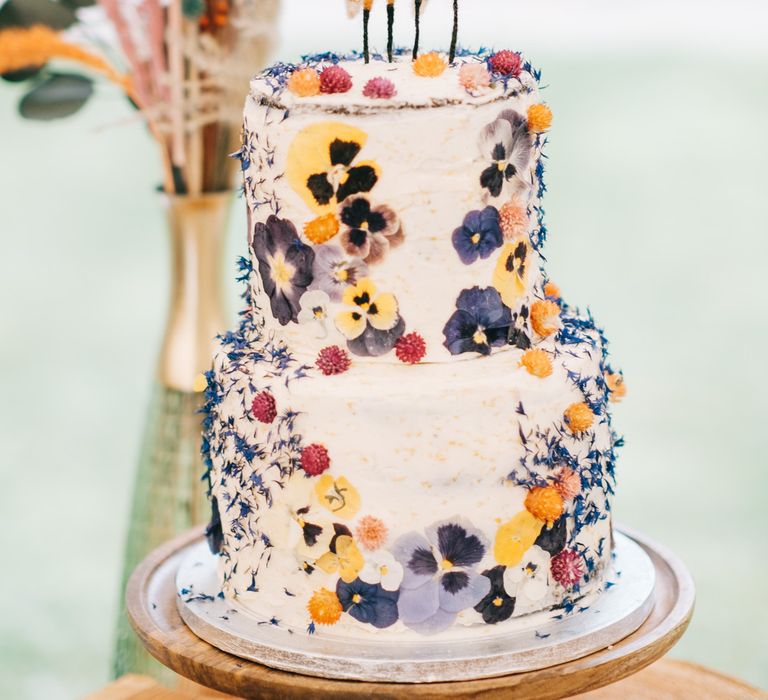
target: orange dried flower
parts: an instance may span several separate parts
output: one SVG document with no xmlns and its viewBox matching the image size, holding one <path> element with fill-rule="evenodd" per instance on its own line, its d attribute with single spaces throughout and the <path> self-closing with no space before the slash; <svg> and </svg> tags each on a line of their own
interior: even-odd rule
<svg viewBox="0 0 768 700">
<path fill-rule="evenodd" d="M 529 349 L 523 355 L 521 359 L 521 365 L 525 367 L 529 373 L 535 376 L 543 378 L 550 376 L 553 370 L 551 361 L 547 353 L 540 349 Z"/>
<path fill-rule="evenodd" d="M 514 239 L 525 234 L 527 230 L 529 222 L 529 217 L 526 208 L 519 205 L 517 201 L 513 200 L 504 204 L 499 211 L 499 220 L 501 229 L 505 239 L 509 240 Z"/>
<path fill-rule="evenodd" d="M 388 528 L 381 519 L 367 515 L 360 519 L 355 534 L 358 542 L 366 549 L 370 551 L 374 551 L 378 549 L 386 542 L 388 535 Z"/>
<path fill-rule="evenodd" d="M 549 107 L 544 104 L 534 104 L 529 107 L 527 114 L 528 130 L 533 133 L 540 133 L 549 129 L 552 123 L 552 112 Z"/>
<path fill-rule="evenodd" d="M 564 414 L 564 419 L 570 431 L 575 434 L 582 433 L 591 427 L 594 421 L 595 415 L 585 402 L 571 404 L 566 410 Z"/>
<path fill-rule="evenodd" d="M 422 77 L 436 77 L 441 75 L 447 68 L 447 62 L 438 52 L 432 52 L 423 54 L 416 59 L 413 64 L 413 69 L 416 74 Z"/>
<path fill-rule="evenodd" d="M 300 97 L 311 97 L 319 94 L 321 85 L 319 72 L 312 68 L 305 68 L 293 72 L 287 82 L 287 87 L 290 92 Z"/>
<path fill-rule="evenodd" d="M 334 625 L 340 618 L 343 610 L 342 605 L 336 593 L 325 588 L 321 588 L 313 593 L 308 604 L 307 608 L 313 621 L 319 624 L 328 625 Z"/>
<path fill-rule="evenodd" d="M 619 373 L 606 373 L 605 378 L 606 384 L 610 393 L 609 398 L 610 401 L 618 403 L 626 396 L 627 388 L 623 376 Z"/>
<path fill-rule="evenodd" d="M 546 522 L 549 528 L 562 515 L 564 508 L 563 498 L 554 486 L 548 486 L 546 487 L 535 487 L 528 492 L 525 501 L 525 507 L 528 512 L 539 520 Z"/>
<path fill-rule="evenodd" d="M 581 489 L 581 480 L 579 475 L 573 470 L 567 467 L 561 467 L 555 474 L 555 480 L 554 487 L 565 501 L 572 499 L 580 493 Z"/>
<path fill-rule="evenodd" d="M 542 337 L 546 337 L 557 332 L 559 325 L 560 308 L 558 304 L 550 300 L 538 300 L 532 304 L 530 317 L 533 330 Z"/>
<path fill-rule="evenodd" d="M 340 226 L 339 221 L 335 214 L 331 213 L 312 220 L 305 224 L 304 229 L 305 236 L 314 244 L 323 244 L 332 238 L 338 233 Z"/>
<path fill-rule="evenodd" d="M 554 299 L 561 299 L 561 293 L 559 287 L 555 283 L 551 282 L 547 282 L 544 286 L 544 292 L 546 297 Z"/>
</svg>

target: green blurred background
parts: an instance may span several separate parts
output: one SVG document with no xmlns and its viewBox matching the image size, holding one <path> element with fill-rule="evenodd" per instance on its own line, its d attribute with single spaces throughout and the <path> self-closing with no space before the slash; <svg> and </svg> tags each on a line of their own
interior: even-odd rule
<svg viewBox="0 0 768 700">
<path fill-rule="evenodd" d="M 546 97 L 556 116 L 548 154 L 549 271 L 570 303 L 590 306 L 611 340 L 615 362 L 625 370 L 630 395 L 616 412 L 616 425 L 628 437 L 619 468 L 618 519 L 668 545 L 688 563 L 699 589 L 694 623 L 673 653 L 768 687 L 768 609 L 764 603 L 768 573 L 768 461 L 763 443 L 768 380 L 761 364 L 768 341 L 768 229 L 768 51 L 763 37 L 768 10 L 761 2 L 616 2 L 543 0 L 533 6 L 505 0 L 466 3 L 463 43 L 521 49 L 543 69 Z M 121 97 L 106 85 L 78 117 L 54 124 L 24 123 L 15 114 L 16 90 L 3 84 L 0 88 L 0 354 L 3 394 L 0 404 L 0 536 L 5 554 L 0 579 L 0 698 L 77 698 L 108 680 L 118 583 L 132 479 L 166 305 L 168 252 L 160 204 L 153 190 L 159 178 L 155 149 Z M 292 58 L 305 51 L 356 46 L 359 27 L 343 19 L 343 0 L 285 0 L 277 58 Z M 426 46 L 446 45 L 449 31 L 448 0 L 432 0 L 425 16 Z M 244 203 L 234 201 L 228 258 L 233 263 L 245 247 Z M 400 39 L 409 41 L 408 10 L 402 9 Z M 230 287 L 233 318 L 239 289 Z"/>
</svg>

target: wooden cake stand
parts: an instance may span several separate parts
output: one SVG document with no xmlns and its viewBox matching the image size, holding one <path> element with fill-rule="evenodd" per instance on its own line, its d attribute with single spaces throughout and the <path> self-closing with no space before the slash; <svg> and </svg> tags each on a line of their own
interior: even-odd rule
<svg viewBox="0 0 768 700">
<path fill-rule="evenodd" d="M 683 564 L 669 551 L 638 533 L 621 529 L 644 549 L 655 566 L 656 580 L 653 611 L 637 631 L 612 646 L 579 659 L 543 669 L 487 679 L 444 683 L 404 684 L 334 680 L 279 671 L 222 652 L 196 636 L 184 623 L 177 609 L 175 576 L 187 549 L 202 536 L 201 529 L 195 529 L 157 549 L 140 564 L 129 581 L 126 594 L 128 616 L 141 641 L 156 659 L 177 673 L 202 685 L 242 698 L 316 698 L 320 699 L 413 697 L 418 698 L 525 698 L 529 700 L 553 700 L 592 690 L 618 681 L 642 669 L 663 656 L 682 636 L 692 616 L 695 595 L 693 581 Z"/>
</svg>

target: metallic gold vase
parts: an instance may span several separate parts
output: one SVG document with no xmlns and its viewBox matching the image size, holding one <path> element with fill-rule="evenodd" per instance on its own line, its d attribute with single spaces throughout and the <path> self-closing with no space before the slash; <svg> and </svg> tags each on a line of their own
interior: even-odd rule
<svg viewBox="0 0 768 700">
<path fill-rule="evenodd" d="M 203 393 L 202 373 L 210 369 L 215 337 L 229 326 L 224 300 L 222 259 L 232 194 L 227 192 L 197 196 L 164 196 L 171 247 L 171 288 L 170 305 L 137 472 L 123 567 L 117 637 L 113 669 L 116 677 L 128 673 L 148 673 L 162 680 L 170 680 L 169 672 L 149 656 L 134 634 L 126 617 L 123 595 L 128 578 L 136 566 L 150 551 L 175 536 L 209 519 L 209 507 L 201 479 L 204 471 L 200 451 Z"/>
</svg>

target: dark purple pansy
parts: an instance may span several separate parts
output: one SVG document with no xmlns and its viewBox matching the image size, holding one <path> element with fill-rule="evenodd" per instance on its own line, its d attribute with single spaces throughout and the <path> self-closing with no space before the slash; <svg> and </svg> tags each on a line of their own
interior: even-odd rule
<svg viewBox="0 0 768 700">
<path fill-rule="evenodd" d="M 317 173 L 310 175 L 307 180 L 307 187 L 319 205 L 328 205 L 334 197 L 340 202 L 352 195 L 370 191 L 377 181 L 378 177 L 374 168 L 368 165 L 351 166 L 361 149 L 361 144 L 351 141 L 344 141 L 340 139 L 335 139 L 330 144 L 329 151 L 331 170 L 327 172 Z"/>
<path fill-rule="evenodd" d="M 384 590 L 379 584 L 368 584 L 358 578 L 350 583 L 346 583 L 340 579 L 337 584 L 336 593 L 344 611 L 360 622 L 379 628 L 385 628 L 394 624 L 398 619 L 398 610 L 397 603 L 400 592 Z"/>
<path fill-rule="evenodd" d="M 398 603 L 399 617 L 404 624 L 420 633 L 433 634 L 448 628 L 460 611 L 474 606 L 487 595 L 490 588 L 489 580 L 476 572 L 474 568 L 487 552 L 487 543 L 482 533 L 465 520 L 457 518 L 449 521 L 438 522 L 427 528 L 424 535 L 414 532 L 401 536 L 394 545 L 393 554 L 403 566 L 404 572 Z"/>
<path fill-rule="evenodd" d="M 523 350 L 528 350 L 531 346 L 531 333 L 529 319 L 529 309 L 526 305 L 522 305 L 519 311 L 512 314 L 508 340 L 509 344 Z"/>
<path fill-rule="evenodd" d="M 272 313 L 282 326 L 292 321 L 296 322 L 300 308 L 299 299 L 313 280 L 314 251 L 300 240 L 296 229 L 292 222 L 270 215 L 265 223 L 255 223 L 251 248 L 258 261 L 259 271 L 264 289 L 269 298 Z"/>
<path fill-rule="evenodd" d="M 375 328 L 369 323 L 366 327 L 365 331 L 358 337 L 347 341 L 348 349 L 356 355 L 377 357 L 385 354 L 391 351 L 399 339 L 405 332 L 406 325 L 402 317 L 398 317 L 398 320 L 394 327 L 388 330 L 380 330 Z"/>
<path fill-rule="evenodd" d="M 365 263 L 374 264 L 381 262 L 391 248 L 398 246 L 404 241 L 404 234 L 399 219 L 394 211 L 386 205 L 372 206 L 367 197 L 361 195 L 349 198 L 342 203 L 340 217 L 343 228 L 339 239 L 342 247 L 350 256 L 362 259 Z"/>
<path fill-rule="evenodd" d="M 452 240 L 453 244 L 463 264 L 471 264 L 479 258 L 486 259 L 503 244 L 503 237 L 499 220 L 499 212 L 495 207 L 489 206 L 481 211 L 477 210 L 469 212 L 465 217 L 462 226 L 453 231 Z"/>
<path fill-rule="evenodd" d="M 482 155 L 492 163 L 481 173 L 480 180 L 481 186 L 489 191 L 494 198 L 501 195 L 504 184 L 516 176 L 521 177 L 530 162 L 533 142 L 524 117 L 513 110 L 503 110 L 497 119 L 486 126 L 481 133 L 479 144 Z"/>
<path fill-rule="evenodd" d="M 469 352 L 475 352 L 489 356 L 492 347 L 502 346 L 508 342 L 511 320 L 510 310 L 504 305 L 498 292 L 493 288 L 485 288 L 473 287 L 460 293 L 456 305 L 456 310 L 442 331 L 445 337 L 444 346 L 454 355 Z"/>
<path fill-rule="evenodd" d="M 550 554 L 551 556 L 555 556 L 565 548 L 567 537 L 567 516 L 563 515 L 549 527 L 545 524 L 534 544 Z"/>
<path fill-rule="evenodd" d="M 509 619 L 514 612 L 515 604 L 515 598 L 510 596 L 505 590 L 503 581 L 505 566 L 497 566 L 482 573 L 490 582 L 490 592 L 473 608 L 480 613 L 486 623 L 493 624 Z"/>
</svg>

